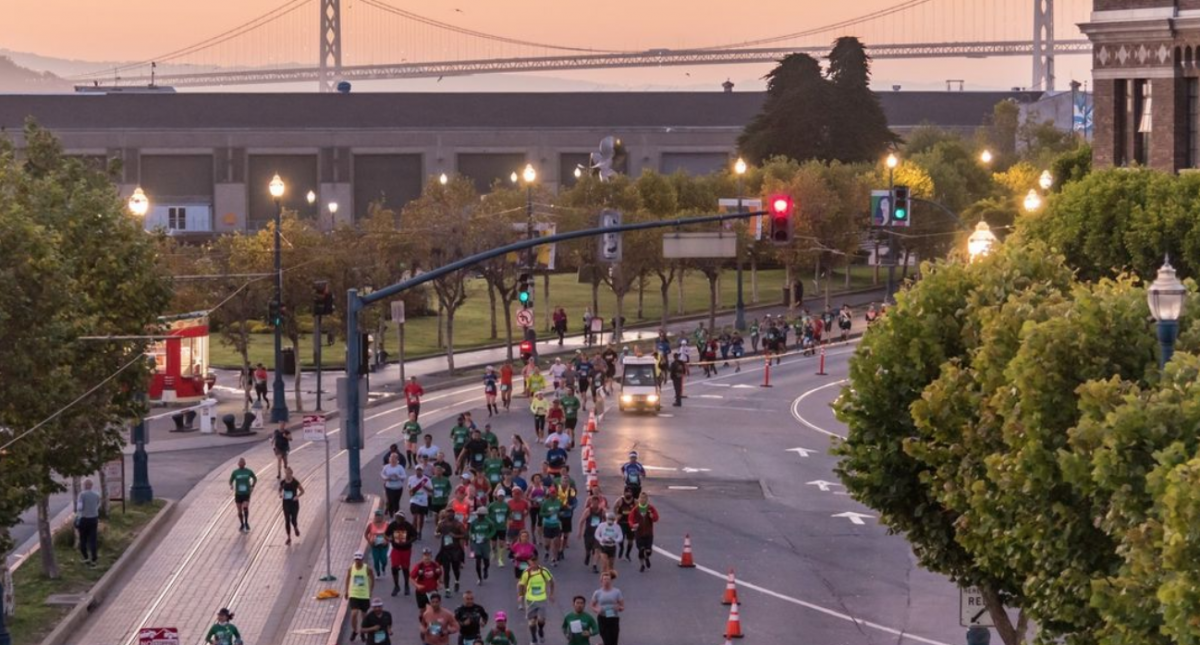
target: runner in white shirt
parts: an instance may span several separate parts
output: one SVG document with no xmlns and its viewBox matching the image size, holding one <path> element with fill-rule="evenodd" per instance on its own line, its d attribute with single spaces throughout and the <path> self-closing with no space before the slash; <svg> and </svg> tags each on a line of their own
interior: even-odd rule
<svg viewBox="0 0 1200 645">
<path fill-rule="evenodd" d="M 618 546 L 623 542 L 624 536 L 622 528 L 616 523 L 616 516 L 613 512 L 609 512 L 606 517 L 606 521 L 598 526 L 594 532 L 594 536 L 602 556 L 602 572 L 613 572 L 613 563 L 616 559 Z"/>
<path fill-rule="evenodd" d="M 565 384 L 564 377 L 567 371 L 567 366 L 563 363 L 561 358 L 556 358 L 554 363 L 549 369 L 552 379 L 553 385 L 556 395 L 560 395 L 561 391 Z"/>
<path fill-rule="evenodd" d="M 548 448 L 552 446 L 552 441 L 557 441 L 559 447 L 569 451 L 573 448 L 573 444 L 570 435 L 560 430 L 549 434 L 543 444 Z"/>
<path fill-rule="evenodd" d="M 407 479 L 407 486 L 410 493 L 410 509 L 413 519 L 413 524 L 420 539 L 428 510 L 429 494 L 432 488 L 430 479 L 424 475 L 424 467 L 418 464 L 415 469 L 415 474 Z"/>
<path fill-rule="evenodd" d="M 416 453 L 419 461 L 422 458 L 428 459 L 431 463 L 436 461 L 437 455 L 440 451 L 439 447 L 432 443 L 432 435 L 428 434 L 423 436 L 424 443 L 418 449 Z"/>
</svg>

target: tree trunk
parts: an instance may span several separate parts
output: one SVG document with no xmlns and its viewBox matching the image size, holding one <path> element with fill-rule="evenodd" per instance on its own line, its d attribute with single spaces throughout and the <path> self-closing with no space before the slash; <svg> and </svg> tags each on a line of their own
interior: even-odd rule
<svg viewBox="0 0 1200 645">
<path fill-rule="evenodd" d="M 99 488 L 101 500 L 100 511 L 100 516 L 106 519 L 109 515 L 109 496 L 106 491 L 108 490 L 107 485 L 107 480 L 104 467 L 102 466 L 98 473 Z"/>
<path fill-rule="evenodd" d="M 678 293 L 677 314 L 682 315 L 686 313 L 685 297 L 684 294 L 685 270 L 681 270 L 677 279 L 678 285 Z"/>
<path fill-rule="evenodd" d="M 785 273 L 784 286 L 785 292 L 783 295 L 784 301 L 788 306 L 788 310 L 789 314 L 793 313 L 796 305 L 792 297 L 793 289 L 793 267 L 790 258 L 785 263 Z"/>
<path fill-rule="evenodd" d="M 660 291 L 662 304 L 661 317 L 661 327 L 665 330 L 669 323 L 669 299 L 670 283 L 660 277 Z"/>
<path fill-rule="evenodd" d="M 597 271 L 593 271 L 592 280 L 592 311 L 594 316 L 600 316 L 600 311 L 598 303 L 598 298 L 600 282 Z"/>
<path fill-rule="evenodd" d="M 718 284 L 720 272 L 708 275 L 709 288 L 710 292 L 709 315 L 709 333 L 715 336 L 716 332 L 715 320 L 718 296 Z"/>
<path fill-rule="evenodd" d="M 246 376 L 245 380 L 241 385 L 244 391 L 243 404 L 243 412 L 250 410 L 250 402 L 252 398 L 253 379 L 248 351 L 248 337 L 245 328 L 246 322 L 244 319 L 241 324 L 242 331 L 240 333 L 242 340 L 238 350 L 243 360 L 243 364 Z"/>
<path fill-rule="evenodd" d="M 446 343 L 445 347 L 449 374 L 453 377 L 455 370 L 454 359 L 453 336 L 453 328 L 455 308 L 445 308 L 445 331 Z"/>
<path fill-rule="evenodd" d="M 849 291 L 851 287 L 852 259 L 851 255 L 846 255 L 846 270 L 844 280 L 844 290 Z"/>
<path fill-rule="evenodd" d="M 751 290 L 751 304 L 758 304 L 757 266 L 757 258 L 756 254 L 750 254 L 750 268 Z"/>
<path fill-rule="evenodd" d="M 623 326 L 621 320 L 623 315 L 624 299 L 628 289 L 618 291 L 614 289 L 616 300 L 616 312 L 614 318 L 614 340 L 620 343 L 623 339 Z"/>
<path fill-rule="evenodd" d="M 444 336 L 443 329 L 444 331 L 444 308 L 439 299 L 437 322 L 437 346 L 439 349 L 445 347 Z"/>
<path fill-rule="evenodd" d="M 37 503 L 37 525 L 43 574 L 47 579 L 56 580 L 60 578 L 60 572 L 54 551 L 53 538 L 50 525 L 49 508 L 49 495 L 41 495 Z"/>
<path fill-rule="evenodd" d="M 877 238 L 874 242 L 874 253 L 873 258 L 874 262 L 873 273 L 873 286 L 879 286 L 880 278 L 879 248 L 879 246 Z"/>
<path fill-rule="evenodd" d="M 1005 645 L 1020 645 L 1023 635 L 1017 632 L 1014 628 L 1000 600 L 998 593 L 987 585 L 980 584 L 978 588 L 994 624 L 994 628 Z"/>
<path fill-rule="evenodd" d="M 487 281 L 490 306 L 490 339 L 494 340 L 498 338 L 497 317 L 497 302 L 495 285 L 491 281 Z"/>
<path fill-rule="evenodd" d="M 638 292 L 637 311 L 636 318 L 641 321 L 644 317 L 644 307 L 645 275 L 641 274 L 638 278 Z"/>
<path fill-rule="evenodd" d="M 553 329 L 551 326 L 552 322 L 550 300 L 550 274 L 548 268 L 544 275 L 544 287 L 543 291 L 544 301 L 543 305 L 546 331 L 549 332 Z"/>
</svg>

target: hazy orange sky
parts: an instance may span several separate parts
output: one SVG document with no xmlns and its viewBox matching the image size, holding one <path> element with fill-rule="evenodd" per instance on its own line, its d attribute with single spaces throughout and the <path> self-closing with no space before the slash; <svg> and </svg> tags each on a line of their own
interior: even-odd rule
<svg viewBox="0 0 1200 645">
<path fill-rule="evenodd" d="M 897 4 L 902 0 L 754 0 L 747 2 L 632 0 L 589 2 L 554 0 L 445 0 L 437 3 L 387 0 L 393 6 L 469 29 L 540 42 L 606 49 L 683 48 L 788 34 L 865 14 Z M 214 36 L 284 4 L 287 0 L 29 0 L 5 3 L 5 20 L 0 21 L 0 47 L 14 51 L 91 61 L 143 61 Z M 853 28 L 851 32 L 869 42 L 891 41 L 928 42 L 925 38 L 986 40 L 1010 39 L 1029 33 L 1033 0 L 928 0 L 926 6 L 867 28 Z M 949 78 L 966 80 L 968 90 L 1029 85 L 1031 61 L 1026 58 L 877 61 L 874 77 L 880 83 L 940 84 Z M 728 77 L 741 82 L 761 76 L 770 65 L 555 72 L 554 77 L 628 86 L 646 85 L 713 86 Z M 317 0 L 311 0 L 292 16 L 305 29 L 274 49 L 303 48 L 303 53 L 280 55 L 302 59 L 316 46 Z M 348 48 L 358 25 L 379 23 L 379 11 L 363 0 L 341 0 Z M 397 32 L 394 38 L 362 35 L 354 42 L 356 55 L 365 63 L 371 55 L 387 59 L 405 36 Z M 1071 23 L 1085 18 L 1091 0 L 1060 0 L 1059 38 L 1079 38 Z M 1087 80 L 1090 65 L 1086 55 L 1059 59 L 1059 90 L 1072 78 Z M 421 41 L 411 40 L 410 47 L 421 48 Z M 832 39 L 833 35 L 820 35 L 821 43 Z"/>
</svg>

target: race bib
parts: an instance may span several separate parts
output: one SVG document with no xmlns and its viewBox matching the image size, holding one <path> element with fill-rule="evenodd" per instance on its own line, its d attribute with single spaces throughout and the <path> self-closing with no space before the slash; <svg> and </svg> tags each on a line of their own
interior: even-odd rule
<svg viewBox="0 0 1200 645">
<path fill-rule="evenodd" d="M 487 541 L 487 536 L 485 535 L 476 535 L 475 538 L 475 542 L 478 543 L 483 543 Z"/>
<path fill-rule="evenodd" d="M 530 595 L 536 597 L 542 595 L 544 586 L 541 584 L 531 584 L 530 589 Z"/>
<path fill-rule="evenodd" d="M 600 522 L 600 518 L 598 517 L 593 516 L 590 520 L 590 526 L 595 527 L 599 526 Z"/>
<path fill-rule="evenodd" d="M 373 641 L 376 643 L 381 643 L 385 641 L 387 636 L 386 632 L 383 628 L 374 632 L 373 637 Z"/>
<path fill-rule="evenodd" d="M 513 513 L 513 519 L 515 522 L 519 522 L 523 520 L 523 516 L 524 517 L 522 512 L 517 511 Z"/>
<path fill-rule="evenodd" d="M 293 492 L 289 490 L 285 490 L 283 494 L 283 499 L 286 500 L 290 500 L 294 499 L 294 495 L 295 496 Z"/>
<path fill-rule="evenodd" d="M 374 543 L 376 546 L 380 546 L 384 544 L 384 537 L 381 535 L 376 535 L 374 538 Z"/>
<path fill-rule="evenodd" d="M 629 483 L 634 484 L 638 484 L 640 480 L 640 476 L 636 473 L 630 473 L 627 477 Z"/>
<path fill-rule="evenodd" d="M 237 486 L 237 489 L 239 493 L 244 493 L 248 491 L 248 486 L 247 484 L 243 482 L 239 482 Z"/>
<path fill-rule="evenodd" d="M 604 610 L 604 616 L 610 618 L 614 618 L 617 616 L 617 612 L 614 607 L 610 607 Z"/>
<path fill-rule="evenodd" d="M 452 536 L 446 535 L 448 536 L 443 536 L 443 545 L 446 546 L 450 546 L 454 543 L 454 538 Z"/>
<path fill-rule="evenodd" d="M 484 456 L 482 454 L 476 453 L 478 454 L 473 455 L 473 459 L 476 463 L 480 463 L 484 460 Z"/>
<path fill-rule="evenodd" d="M 441 623 L 432 623 L 429 627 L 428 631 L 430 635 L 440 635 L 442 631 L 442 627 Z"/>
<path fill-rule="evenodd" d="M 353 576 L 354 580 L 354 585 L 358 586 L 366 584 L 366 576 L 362 574 L 356 574 Z"/>
</svg>

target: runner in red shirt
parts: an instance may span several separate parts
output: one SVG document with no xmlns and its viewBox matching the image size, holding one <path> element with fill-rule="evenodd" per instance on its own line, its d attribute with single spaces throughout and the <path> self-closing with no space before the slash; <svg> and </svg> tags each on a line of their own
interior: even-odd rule
<svg viewBox="0 0 1200 645">
<path fill-rule="evenodd" d="M 442 566 L 433 560 L 431 549 L 427 547 L 422 550 L 422 558 L 412 569 L 410 576 L 416 591 L 416 599 L 419 612 L 423 611 L 428 603 L 429 594 L 437 593 L 443 576 Z"/>
<path fill-rule="evenodd" d="M 507 538 L 510 543 L 515 542 L 521 532 L 529 526 L 528 519 L 531 510 L 531 506 L 525 496 L 524 491 L 519 488 L 514 488 L 513 493 L 513 497 L 507 503 L 509 510 L 507 528 Z"/>
<path fill-rule="evenodd" d="M 425 392 L 421 385 L 417 381 L 417 377 L 412 375 L 408 384 L 405 385 L 403 391 L 406 398 L 408 412 L 412 414 L 414 421 L 419 417 L 420 407 L 420 401 Z"/>
<path fill-rule="evenodd" d="M 510 410 L 513 386 L 513 369 L 511 364 L 505 363 L 500 369 L 500 387 L 501 401 L 506 411 Z"/>
</svg>

